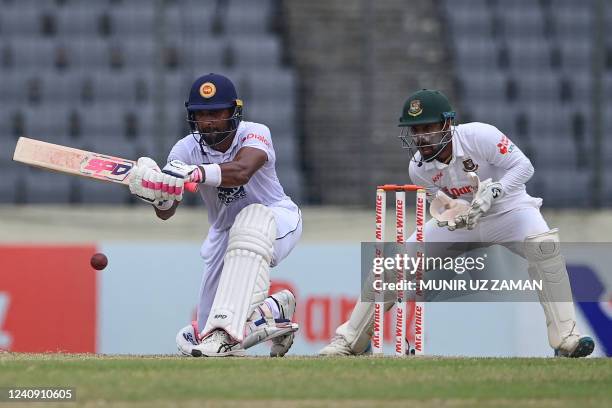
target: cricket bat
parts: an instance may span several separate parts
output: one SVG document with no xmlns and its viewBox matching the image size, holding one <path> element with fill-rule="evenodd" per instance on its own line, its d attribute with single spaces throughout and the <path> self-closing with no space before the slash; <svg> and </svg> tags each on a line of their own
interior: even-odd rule
<svg viewBox="0 0 612 408">
<path fill-rule="evenodd" d="M 110 182 L 119 183 L 127 186 L 129 182 L 129 174 L 137 162 L 134 161 L 82 150 L 23 137 L 19 137 L 13 157 L 14 161 L 49 170 Z M 198 192 L 198 183 L 189 182 L 185 184 L 185 190 L 192 192 Z"/>
</svg>

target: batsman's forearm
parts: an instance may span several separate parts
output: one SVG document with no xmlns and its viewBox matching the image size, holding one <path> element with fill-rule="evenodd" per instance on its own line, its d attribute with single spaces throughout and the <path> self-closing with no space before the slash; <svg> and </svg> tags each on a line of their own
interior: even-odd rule
<svg viewBox="0 0 612 408">
<path fill-rule="evenodd" d="M 247 184 L 253 174 L 246 165 L 236 161 L 220 164 L 221 172 L 221 186 L 226 187 L 236 187 L 241 186 Z"/>
</svg>

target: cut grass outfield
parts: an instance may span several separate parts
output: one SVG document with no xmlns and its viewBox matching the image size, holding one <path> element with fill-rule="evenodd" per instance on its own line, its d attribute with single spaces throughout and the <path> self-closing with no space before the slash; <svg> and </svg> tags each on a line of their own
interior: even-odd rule
<svg viewBox="0 0 612 408">
<path fill-rule="evenodd" d="M 0 353 L 0 387 L 43 387 L 59 386 L 76 388 L 77 405 L 160 406 L 224 406 L 239 405 L 269 407 L 352 406 L 462 406 L 526 406 L 541 407 L 612 406 L 612 361 L 608 359 L 575 359 L 411 358 L 405 359 L 362 357 L 334 358 L 294 357 L 280 359 L 258 358 L 202 359 L 161 356 L 114 356 Z"/>
</svg>

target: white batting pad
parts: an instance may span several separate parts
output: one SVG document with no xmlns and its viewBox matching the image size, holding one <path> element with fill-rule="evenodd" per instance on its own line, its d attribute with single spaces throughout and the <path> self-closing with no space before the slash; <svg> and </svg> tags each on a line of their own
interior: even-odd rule
<svg viewBox="0 0 612 408">
<path fill-rule="evenodd" d="M 569 279 L 564 258 L 560 253 L 560 243 L 557 228 L 544 233 L 530 236 L 525 239 L 525 255 L 529 263 L 528 271 L 532 280 L 542 280 L 543 290 L 539 292 L 539 298 L 545 313 L 550 346 L 555 349 L 562 348 L 573 349 L 579 336 L 575 326 L 575 315 Z M 566 299 L 569 301 L 551 301 L 554 299 Z"/>
<path fill-rule="evenodd" d="M 273 254 L 273 247 L 276 236 L 276 224 L 273 214 L 267 207 L 260 204 L 253 204 L 244 208 L 237 216 L 229 233 L 229 241 L 220 280 L 206 325 L 202 333 L 202 338 L 215 329 L 223 329 L 235 340 L 241 342 L 244 336 L 244 329 L 247 318 L 255 307 L 259 306 L 267 296 L 269 288 L 269 267 Z"/>
</svg>

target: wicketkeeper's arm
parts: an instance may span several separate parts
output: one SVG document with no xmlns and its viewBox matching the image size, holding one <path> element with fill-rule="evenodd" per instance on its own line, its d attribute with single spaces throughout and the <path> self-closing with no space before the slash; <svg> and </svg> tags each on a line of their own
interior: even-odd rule
<svg viewBox="0 0 612 408">
<path fill-rule="evenodd" d="M 500 183 L 504 194 L 508 194 L 518 188 L 522 188 L 525 183 L 531 178 L 534 173 L 534 169 L 532 164 L 525 154 L 506 136 L 494 126 L 482 124 L 485 131 L 480 132 L 477 147 L 488 162 L 494 166 L 505 170 L 505 174 L 498 180 L 493 180 Z"/>
</svg>

